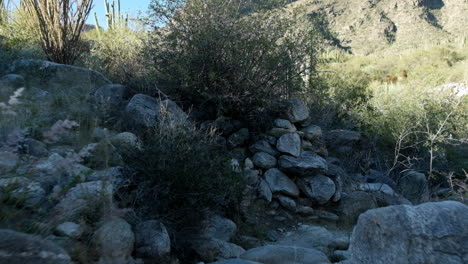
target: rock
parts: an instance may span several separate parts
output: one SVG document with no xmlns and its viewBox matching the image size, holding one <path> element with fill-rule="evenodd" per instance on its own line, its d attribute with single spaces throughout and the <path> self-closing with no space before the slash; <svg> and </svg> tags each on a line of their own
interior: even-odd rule
<svg viewBox="0 0 468 264">
<path fill-rule="evenodd" d="M 160 101 L 152 97 L 142 94 L 137 94 L 130 100 L 125 109 L 125 114 L 128 127 L 136 131 L 139 129 L 147 129 L 153 127 L 162 122 L 166 124 L 176 124 L 185 123 L 188 117 L 186 113 L 171 100 Z"/>
<path fill-rule="evenodd" d="M 135 241 L 136 253 L 140 256 L 147 258 L 154 259 L 158 259 L 162 257 L 166 256 L 170 254 L 171 246 L 170 238 L 168 233 L 165 227 L 161 222 L 154 220 L 148 220 L 150 221 L 145 221 L 138 224 L 135 229 Z"/>
<path fill-rule="evenodd" d="M 320 175 L 318 176 L 309 177 L 298 179 L 297 183 L 302 192 L 315 201 L 320 204 L 324 204 L 328 202 L 332 198 L 336 191 L 336 187 L 333 181 L 329 178 L 325 176 Z"/>
<path fill-rule="evenodd" d="M 337 202 L 341 199 L 343 188 L 343 183 L 342 179 L 349 179 L 349 177 L 345 170 L 341 167 L 334 164 L 328 164 L 328 171 L 325 175 L 332 179 L 335 184 L 336 188 L 336 191 L 332 199 L 333 202 Z"/>
<path fill-rule="evenodd" d="M 229 136 L 228 140 L 227 141 L 228 145 L 230 148 L 234 148 L 242 146 L 247 142 L 250 136 L 249 131 L 247 128 L 242 128 L 233 134 Z"/>
<path fill-rule="evenodd" d="M 267 169 L 275 167 L 277 165 L 277 161 L 275 157 L 269 154 L 262 152 L 257 152 L 253 157 L 253 163 L 259 168 L 263 169 Z"/>
<path fill-rule="evenodd" d="M 135 237 L 130 225 L 124 220 L 120 218 L 112 218 L 104 223 L 93 235 L 94 244 L 95 244 L 100 255 L 99 264 L 127 264 L 132 262 L 131 254 L 133 250 L 135 239 Z"/>
<path fill-rule="evenodd" d="M 64 218 L 73 218 L 89 205 L 94 205 L 99 202 L 106 203 L 110 203 L 112 199 L 113 187 L 111 183 L 100 181 L 81 183 L 70 189 L 65 196 L 59 203 L 56 207 L 59 215 Z"/>
<path fill-rule="evenodd" d="M 0 200 L 12 198 L 20 202 L 24 205 L 28 207 L 35 207 L 42 203 L 45 199 L 46 193 L 39 183 L 30 180 L 24 177 L 14 177 L 12 178 L 8 178 L 0 179 Z"/>
<path fill-rule="evenodd" d="M 309 248 L 318 250 L 328 255 L 332 255 L 333 249 L 337 244 L 341 244 L 343 240 L 347 240 L 345 238 L 341 237 L 336 234 L 332 233 L 323 227 L 307 225 L 301 225 L 297 230 L 290 232 L 285 233 L 276 243 L 278 245 L 300 247 L 305 248 Z"/>
<path fill-rule="evenodd" d="M 327 211 L 321 210 L 315 210 L 315 214 L 321 219 L 323 219 L 329 221 L 337 221 L 339 220 L 339 216 L 333 213 Z"/>
<path fill-rule="evenodd" d="M 249 150 L 253 153 L 262 152 L 267 153 L 273 156 L 276 156 L 280 153 L 272 147 L 266 140 L 261 140 L 257 142 L 249 147 Z"/>
<path fill-rule="evenodd" d="M 290 99 L 290 100 L 285 101 L 283 107 L 282 105 L 283 110 L 282 114 L 285 118 L 294 123 L 299 122 L 305 121 L 309 116 L 309 110 L 303 101 L 298 100 L 294 99 Z"/>
<path fill-rule="evenodd" d="M 260 247 L 249 250 L 244 253 L 239 258 L 252 261 L 257 261 L 264 264 L 321 264 L 330 263 L 325 254 L 319 251 L 314 249 L 290 246 L 269 245 Z"/>
<path fill-rule="evenodd" d="M 194 241 L 192 247 L 197 253 L 203 261 L 210 262 L 218 260 L 233 258 L 237 258 L 245 252 L 245 250 L 239 246 L 228 242 L 217 239 L 203 239 Z"/>
<path fill-rule="evenodd" d="M 403 196 L 408 199 L 412 202 L 417 204 L 429 201 L 429 194 L 428 185 L 426 177 L 423 173 L 419 173 L 415 171 L 409 171 L 404 173 L 403 177 L 399 180 L 398 185 L 398 189 Z"/>
<path fill-rule="evenodd" d="M 393 189 L 389 186 L 387 184 L 377 183 L 363 183 L 358 186 L 358 189 L 362 191 L 373 192 L 379 192 L 392 196 L 397 196 L 397 195 Z"/>
<path fill-rule="evenodd" d="M 301 205 L 297 206 L 296 212 L 301 215 L 306 216 L 314 215 L 314 211 L 315 212 L 313 208 L 306 206 Z"/>
<path fill-rule="evenodd" d="M 94 171 L 93 173 L 86 177 L 87 182 L 88 181 L 99 181 L 108 182 L 115 186 L 117 188 L 120 186 L 124 185 L 125 183 L 129 183 L 136 171 L 130 168 L 121 166 L 116 166 L 118 167 L 112 167 L 104 170 Z"/>
<path fill-rule="evenodd" d="M 254 165 L 253 161 L 249 158 L 246 158 L 244 161 L 244 170 L 252 170 L 254 169 Z"/>
<path fill-rule="evenodd" d="M 313 176 L 318 174 L 323 173 L 328 171 L 328 166 L 326 160 L 314 153 L 305 151 L 298 157 L 293 157 L 284 155 L 280 157 L 278 162 L 279 164 L 279 168 L 288 173 L 302 177 Z"/>
<path fill-rule="evenodd" d="M 71 222 L 65 222 L 57 226 L 55 230 L 58 235 L 69 237 L 74 239 L 78 239 L 83 234 L 83 230 L 81 226 L 78 224 Z"/>
<path fill-rule="evenodd" d="M 24 140 L 23 144 L 22 144 L 24 148 L 24 152 L 29 155 L 41 158 L 44 157 L 48 157 L 49 155 L 46 144 L 37 140 L 31 139 L 29 138 Z"/>
<path fill-rule="evenodd" d="M 102 169 L 115 166 L 123 165 L 123 161 L 121 155 L 117 151 L 114 146 L 105 140 L 98 143 L 92 143 L 87 145 L 82 148 L 78 154 L 82 161 L 85 165 L 94 169 Z"/>
<path fill-rule="evenodd" d="M 301 140 L 300 136 L 296 133 L 290 133 L 282 136 L 278 139 L 276 147 L 280 152 L 289 154 L 293 156 L 298 157 L 301 153 Z"/>
<path fill-rule="evenodd" d="M 455 201 L 445 201 L 434 203 L 427 203 L 416 206 L 399 205 L 370 210 L 360 215 L 358 222 L 354 229 L 351 239 L 350 250 L 351 255 L 348 263 L 370 263 L 374 264 L 401 263 L 421 264 L 432 263 L 449 263 L 458 264 L 467 263 L 468 257 L 468 206 Z"/>
<path fill-rule="evenodd" d="M 272 200 L 272 192 L 269 185 L 265 180 L 261 179 L 258 188 L 258 192 L 260 197 L 265 199 L 266 201 L 271 202 Z"/>
<path fill-rule="evenodd" d="M 282 195 L 276 195 L 276 199 L 278 200 L 282 207 L 283 207 L 292 212 L 296 212 L 296 204 L 294 200 L 289 197 Z"/>
<path fill-rule="evenodd" d="M 296 132 L 296 130 L 280 128 L 274 127 L 267 133 L 271 136 L 275 138 L 278 138 L 286 134 L 292 133 Z"/>
<path fill-rule="evenodd" d="M 10 152 L 2 151 L 4 152 L 0 152 L 0 173 L 7 173 L 12 171 L 17 167 L 19 162 L 19 158 L 17 154 Z"/>
<path fill-rule="evenodd" d="M 339 261 L 341 261 L 349 259 L 351 255 L 350 255 L 349 251 L 345 250 L 335 250 L 332 256 L 332 259 Z"/>
<path fill-rule="evenodd" d="M 29 84 L 39 85 L 40 88 L 50 92 L 59 89 L 72 89 L 77 91 L 82 90 L 93 92 L 98 88 L 111 83 L 111 82 L 100 73 L 95 71 L 84 68 L 69 65 L 65 65 L 51 62 L 48 61 L 23 59 L 15 61 L 11 64 L 8 71 L 11 73 L 21 74 Z"/>
<path fill-rule="evenodd" d="M 142 149 L 142 143 L 140 139 L 134 134 L 130 132 L 123 132 L 114 136 L 109 140 L 112 144 L 120 153 L 125 154 L 132 154 L 136 153 Z"/>
<path fill-rule="evenodd" d="M 262 264 L 262 263 L 245 260 L 239 259 L 226 259 L 228 260 L 223 260 L 215 262 L 209 263 L 212 264 Z"/>
<path fill-rule="evenodd" d="M 368 210 L 373 209 L 378 207 L 376 199 L 370 194 L 366 192 L 360 191 L 356 191 L 343 196 L 340 202 L 339 210 L 343 220 L 351 224 L 355 224 L 360 214 L 364 213 Z"/>
<path fill-rule="evenodd" d="M 213 238 L 218 239 L 222 241 L 229 241 L 235 234 L 237 229 L 237 225 L 232 221 L 226 218 L 215 215 L 206 220 L 203 224 L 203 227 L 200 233 L 202 238 Z"/>
<path fill-rule="evenodd" d="M 257 185 L 259 181 L 260 177 L 259 178 L 260 171 L 258 170 L 245 170 L 241 172 L 247 184 L 249 184 L 253 186 Z"/>
<path fill-rule="evenodd" d="M 279 170 L 275 168 L 272 168 L 265 172 L 264 177 L 265 180 L 268 184 L 270 188 L 273 193 L 279 193 L 287 195 L 294 197 L 298 197 L 299 195 L 299 190 L 295 183 L 291 180 L 283 173 Z"/>
<path fill-rule="evenodd" d="M 289 130 L 292 132 L 295 132 L 297 130 L 295 126 L 289 121 L 284 119 L 278 119 L 274 120 L 274 126 L 278 128 L 281 128 Z"/>
<path fill-rule="evenodd" d="M 35 236 L 4 229 L 0 229 L 0 263 L 17 264 L 72 264 L 71 259 L 64 249 L 51 242 Z"/>
<path fill-rule="evenodd" d="M 9 97 L 13 95 L 13 94 L 16 90 L 25 86 L 25 82 L 24 78 L 20 75 L 14 74 L 7 74 L 9 75 L 5 75 L 0 78 L 0 101 L 5 102 L 3 101 L 8 101 Z"/>
<path fill-rule="evenodd" d="M 300 131 L 304 132 L 304 137 L 309 140 L 314 141 L 322 137 L 322 129 L 318 126 L 315 125 L 311 125 L 304 128 Z"/>
</svg>

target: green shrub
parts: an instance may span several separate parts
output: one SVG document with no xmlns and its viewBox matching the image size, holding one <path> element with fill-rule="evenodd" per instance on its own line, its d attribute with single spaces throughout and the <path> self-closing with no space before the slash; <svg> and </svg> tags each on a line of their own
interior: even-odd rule
<svg viewBox="0 0 468 264">
<path fill-rule="evenodd" d="M 301 23 L 308 23 L 304 18 L 299 19 L 293 14 L 283 14 L 287 10 L 279 9 L 272 10 L 262 5 L 250 5 L 250 1 L 209 0 L 169 1 L 160 1 L 154 0 L 152 4 L 153 17 L 157 20 L 153 37 L 148 49 L 154 60 L 153 64 L 160 75 L 161 84 L 170 94 L 199 106 L 214 105 L 218 113 L 230 116 L 242 115 L 259 108 L 268 108 L 269 104 L 282 97 L 287 97 L 304 87 L 304 76 L 311 76 L 315 71 L 314 36 L 312 27 L 297 27 Z M 158 27 L 164 23 L 165 27 Z"/>
<path fill-rule="evenodd" d="M 166 124 L 151 129 L 144 139 L 144 149 L 129 160 L 131 166 L 140 170 L 138 175 L 135 179 L 134 201 L 131 202 L 146 216 L 150 215 L 163 218 L 170 218 L 174 224 L 184 223 L 191 226 L 195 224 L 194 219 L 203 215 L 206 209 L 214 210 L 226 208 L 239 198 L 243 183 L 239 174 L 232 171 L 230 164 L 230 158 L 223 152 L 213 148 L 215 134 L 211 131 L 200 130 L 189 124 L 182 125 Z"/>
</svg>

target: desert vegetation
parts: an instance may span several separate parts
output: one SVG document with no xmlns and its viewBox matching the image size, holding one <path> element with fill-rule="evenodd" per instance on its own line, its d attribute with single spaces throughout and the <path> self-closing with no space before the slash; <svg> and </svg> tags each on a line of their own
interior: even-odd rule
<svg viewBox="0 0 468 264">
<path fill-rule="evenodd" d="M 206 263 L 240 257 L 265 263 L 308 263 L 309 259 L 335 263 L 348 258 L 355 263 L 366 263 L 358 248 L 371 242 L 358 240 L 380 226 L 372 218 L 396 227 L 392 217 L 400 214 L 412 223 L 427 224 L 420 217 L 434 217 L 446 223 L 452 237 L 464 240 L 459 228 L 468 196 L 468 52 L 467 33 L 459 30 L 458 10 L 468 10 L 464 1 L 436 4 L 443 1 L 408 1 L 391 7 L 382 1 L 365 3 L 350 1 L 355 8 L 350 11 L 340 1 L 276 0 L 151 0 L 146 15 L 135 18 L 121 11 L 121 0 L 100 2 L 89 0 L 36 0 L 12 1 L 0 0 L 0 228 L 37 235 L 60 246 L 59 251 L 76 263 Z M 403 253 L 390 251 L 376 255 L 405 257 L 414 254 L 430 262 L 432 256 L 408 250 Z M 446 258 L 467 259 L 457 243 L 449 240 L 447 252 L 456 252 Z M 313 251 L 300 243 L 305 236 L 314 242 Z M 93 6 L 104 4 L 105 13 L 92 13 Z M 424 225 L 424 237 L 438 238 Z M 357 244 L 349 246 L 352 226 Z M 413 230 L 398 226 L 398 232 L 412 234 Z M 465 205 L 451 202 L 428 204 L 439 200 L 460 201 Z M 423 245 L 416 234 L 410 244 Z M 420 42 L 421 33 L 432 37 Z M 343 249 L 356 250 L 352 256 Z M 366 250 L 375 254 L 372 244 Z"/>
</svg>

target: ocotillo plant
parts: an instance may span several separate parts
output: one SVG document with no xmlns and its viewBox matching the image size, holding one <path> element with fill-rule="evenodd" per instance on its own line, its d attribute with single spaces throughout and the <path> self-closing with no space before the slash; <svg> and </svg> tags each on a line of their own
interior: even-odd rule
<svg viewBox="0 0 468 264">
<path fill-rule="evenodd" d="M 117 7 L 115 4 L 115 0 L 112 0 L 112 4 L 108 0 L 104 0 L 105 10 L 106 14 L 105 15 L 107 19 L 107 27 L 108 29 L 112 29 L 118 26 L 122 26 L 127 27 L 128 25 L 128 14 L 124 16 L 125 15 L 121 14 L 121 9 L 120 0 L 117 1 Z M 94 13 L 95 18 L 96 28 L 100 28 L 97 15 L 98 14 Z M 117 14 L 116 11 L 116 7 L 117 9 Z"/>
</svg>

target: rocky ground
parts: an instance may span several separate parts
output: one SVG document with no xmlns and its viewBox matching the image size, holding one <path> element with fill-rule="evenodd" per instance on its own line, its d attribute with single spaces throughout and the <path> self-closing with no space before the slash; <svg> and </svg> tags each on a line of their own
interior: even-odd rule
<svg viewBox="0 0 468 264">
<path fill-rule="evenodd" d="M 238 121 L 203 120 L 196 125 L 206 128 L 216 128 L 220 134 L 216 143 L 230 152 L 232 169 L 247 181 L 240 206 L 243 222 L 238 224 L 222 215 L 208 214 L 201 228 L 191 235 L 189 247 L 196 253 L 191 263 L 241 264 L 335 263 L 468 263 L 468 206 L 460 202 L 452 201 L 433 202 L 439 197 L 430 195 L 424 174 L 408 170 L 398 182 L 379 171 L 369 169 L 366 175 L 352 171 L 349 163 L 362 157 L 360 153 L 365 147 L 365 138 L 357 131 L 339 130 L 325 131 L 311 123 L 309 109 L 300 100 L 289 100 L 284 102 L 271 130 L 264 134 L 252 133 Z M 116 196 L 131 178 L 136 168 L 129 168 L 122 159 L 130 151 L 142 148 L 139 131 L 149 128 L 162 121 L 194 122 L 175 102 L 138 94 L 129 97 L 125 87 L 110 82 L 99 73 L 81 68 L 38 61 L 18 61 L 13 63 L 0 79 L 0 94 L 10 98 L 0 108 L 6 114 L 14 110 L 14 99 L 28 98 L 33 102 L 56 102 L 52 90 L 65 88 L 84 94 L 86 110 L 103 120 L 83 144 L 73 142 L 80 130 L 77 122 L 65 118 L 53 120 L 53 126 L 43 129 L 40 142 L 32 129 L 15 130 L 0 140 L 0 228 L 0 263 L 54 263 L 181 263 L 172 251 L 176 243 L 161 219 L 135 219 L 130 217 L 132 208 L 120 208 Z M 105 207 L 105 214 L 98 219 L 91 212 L 99 206 Z M 437 195 L 444 195 L 449 190 L 439 189 Z M 67 112 L 67 102 L 61 105 L 61 111 Z"/>
</svg>

